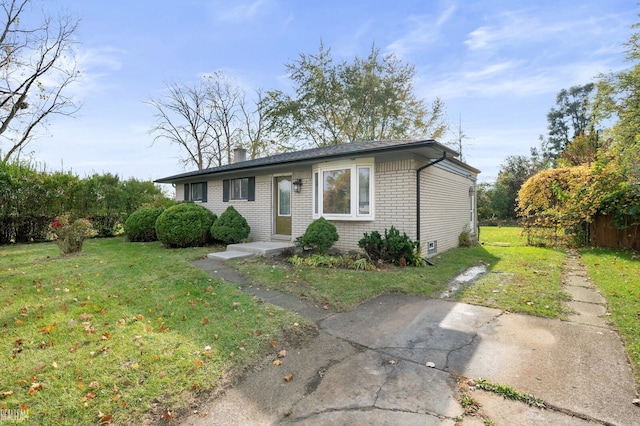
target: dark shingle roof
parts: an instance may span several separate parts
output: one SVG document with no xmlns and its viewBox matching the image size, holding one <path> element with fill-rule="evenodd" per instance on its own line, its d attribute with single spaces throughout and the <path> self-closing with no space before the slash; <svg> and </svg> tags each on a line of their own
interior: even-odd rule
<svg viewBox="0 0 640 426">
<path fill-rule="evenodd" d="M 179 174 L 155 180 L 159 183 L 169 183 L 184 179 L 200 176 L 265 167 L 270 166 L 329 159 L 357 155 L 368 155 L 385 152 L 424 148 L 434 148 L 440 153 L 445 152 L 451 156 L 457 156 L 457 152 L 433 140 L 391 140 L 358 142 L 348 143 L 279 154 L 225 165 L 216 167 Z"/>
</svg>

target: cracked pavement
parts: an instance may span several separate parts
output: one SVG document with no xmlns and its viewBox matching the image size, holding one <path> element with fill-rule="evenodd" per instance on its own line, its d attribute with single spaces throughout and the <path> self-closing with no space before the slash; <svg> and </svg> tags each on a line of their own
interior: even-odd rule
<svg viewBox="0 0 640 426">
<path fill-rule="evenodd" d="M 183 420 L 182 425 L 261 425 L 268 424 L 335 425 L 369 424 L 384 425 L 484 425 L 481 416 L 466 416 L 459 402 L 457 377 L 483 378 L 493 383 L 508 385 L 519 392 L 532 394 L 545 400 L 548 409 L 535 408 L 479 390 L 469 395 L 482 405 L 481 415 L 497 425 L 640 425 L 640 409 L 630 402 L 636 397 L 634 378 L 618 335 L 610 328 L 506 313 L 494 309 L 442 300 L 427 299 L 403 295 L 383 295 L 347 313 L 333 313 L 292 299 L 280 293 L 252 287 L 244 283 L 244 289 L 267 301 L 300 313 L 318 323 L 319 333 L 309 344 L 297 349 L 289 349 L 280 366 L 273 366 L 270 358 L 220 397 L 198 408 L 198 412 Z M 210 272 L 233 274 L 218 264 L 199 265 Z M 286 383 L 282 377 L 293 372 L 293 379 Z M 238 277 L 227 276 L 225 279 L 238 281 Z"/>
</svg>

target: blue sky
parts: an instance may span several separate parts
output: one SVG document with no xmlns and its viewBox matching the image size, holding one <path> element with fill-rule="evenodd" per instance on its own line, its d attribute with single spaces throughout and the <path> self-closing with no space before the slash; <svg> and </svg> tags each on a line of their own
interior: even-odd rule
<svg viewBox="0 0 640 426">
<path fill-rule="evenodd" d="M 473 1 L 397 1 L 193 0 L 110 0 L 58 0 L 42 2 L 46 8 L 61 8 L 81 18 L 76 51 L 82 77 L 73 88 L 73 94 L 83 105 L 75 118 L 55 117 L 45 133 L 29 146 L 38 161 L 45 163 L 50 170 L 71 170 L 81 176 L 106 172 L 117 173 L 121 178 L 155 179 L 184 171 L 178 162 L 178 149 L 161 140 L 152 145 L 153 108 L 144 102 L 163 95 L 166 83 L 192 83 L 205 73 L 217 70 L 234 77 L 249 90 L 256 88 L 289 90 L 285 64 L 296 60 L 300 53 L 317 53 L 321 39 L 338 61 L 368 54 L 373 42 L 384 53 L 393 53 L 416 67 L 415 94 L 428 100 L 442 98 L 453 131 L 457 131 L 459 117 L 465 134 L 464 161 L 482 170 L 481 181 L 495 180 L 501 162 L 509 155 L 528 154 L 530 147 L 539 145 L 538 136 L 546 133 L 546 114 L 554 105 L 557 91 L 591 81 L 597 74 L 625 69 L 624 47 L 640 9 L 635 0 Z M 452 131 L 442 142 L 456 139 Z"/>
</svg>

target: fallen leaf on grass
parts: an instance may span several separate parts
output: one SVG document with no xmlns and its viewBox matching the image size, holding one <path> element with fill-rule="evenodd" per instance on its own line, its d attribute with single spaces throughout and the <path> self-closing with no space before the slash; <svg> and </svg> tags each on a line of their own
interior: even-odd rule
<svg viewBox="0 0 640 426">
<path fill-rule="evenodd" d="M 293 373 L 289 373 L 288 375 L 284 376 L 284 381 L 286 382 L 290 382 L 293 378 Z"/>
<path fill-rule="evenodd" d="M 4 392 L 0 392 L 0 397 L 4 397 L 2 398 L 9 396 L 13 394 L 13 391 L 2 391 Z"/>
<path fill-rule="evenodd" d="M 43 389 L 43 387 L 41 383 L 32 383 L 28 391 L 26 392 L 30 395 L 35 395 L 35 394 Z"/>
<path fill-rule="evenodd" d="M 273 340 L 270 343 L 270 344 L 272 348 L 276 348 L 277 344 L 277 341 Z"/>
<path fill-rule="evenodd" d="M 112 414 L 107 414 L 100 417 L 99 424 L 105 425 L 106 424 L 111 424 L 112 422 Z"/>
<path fill-rule="evenodd" d="M 173 415 L 172 415 L 171 411 L 167 410 L 160 416 L 161 420 L 169 420 L 173 419 Z"/>
<path fill-rule="evenodd" d="M 113 336 L 110 333 L 106 332 L 102 334 L 101 337 L 102 340 L 107 340 L 111 338 Z"/>
<path fill-rule="evenodd" d="M 45 368 L 46 368 L 46 364 L 42 363 L 38 363 L 34 368 L 34 370 L 37 374 L 38 373 Z"/>
<path fill-rule="evenodd" d="M 274 364 L 272 365 L 278 366 L 282 364 L 280 360 L 279 359 L 275 359 L 272 363 Z"/>
<path fill-rule="evenodd" d="M 205 317 L 205 318 L 202 319 L 201 324 L 201 325 L 205 325 L 209 323 L 209 319 Z"/>
<path fill-rule="evenodd" d="M 99 382 L 97 381 L 92 381 L 91 383 L 90 381 L 89 387 L 92 388 L 98 388 L 99 386 Z"/>
<path fill-rule="evenodd" d="M 277 355 L 278 358 L 282 358 L 286 357 L 287 353 L 287 351 L 283 349 L 284 350 L 279 351 Z"/>
</svg>

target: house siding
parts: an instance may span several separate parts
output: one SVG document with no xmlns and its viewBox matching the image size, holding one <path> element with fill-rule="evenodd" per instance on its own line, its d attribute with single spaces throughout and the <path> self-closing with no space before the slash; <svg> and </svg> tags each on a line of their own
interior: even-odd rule
<svg viewBox="0 0 640 426">
<path fill-rule="evenodd" d="M 414 240 L 418 240 L 416 214 L 416 169 L 427 163 L 411 159 L 386 161 L 376 161 L 374 171 L 374 202 L 375 220 L 359 221 L 331 221 L 337 228 L 339 240 L 334 247 L 343 250 L 357 250 L 359 241 L 365 234 L 376 230 L 382 233 L 393 226 Z M 437 241 L 437 252 L 440 253 L 458 245 L 458 236 L 470 223 L 470 207 L 469 186 L 475 182 L 475 176 L 446 161 L 424 169 L 421 173 L 421 225 L 420 236 L 422 255 L 427 256 L 428 241 Z M 255 175 L 255 201 L 235 200 L 223 202 L 222 189 L 222 180 L 209 180 L 207 184 L 208 193 L 207 202 L 201 203 L 219 216 L 229 206 L 234 206 L 245 218 L 251 228 L 249 241 L 270 241 L 273 237 L 274 218 L 273 205 L 273 181 L 275 176 L 291 175 L 293 180 L 302 179 L 301 192 L 292 192 L 292 241 L 303 234 L 313 219 L 313 191 L 312 168 L 310 166 L 287 173 Z M 176 185 L 176 200 L 183 200 L 183 185 Z"/>
<path fill-rule="evenodd" d="M 435 241 L 437 245 L 437 254 L 458 246 L 458 235 L 465 230 L 469 230 L 470 220 L 470 203 L 469 186 L 475 183 L 475 176 L 467 176 L 452 172 L 446 164 L 441 166 L 437 164 L 421 171 L 421 234 L 420 238 L 422 255 L 428 257 L 428 244 Z"/>
<path fill-rule="evenodd" d="M 357 250 L 358 242 L 363 236 L 365 232 L 369 233 L 376 230 L 382 233 L 393 226 L 401 232 L 405 232 L 411 239 L 416 239 L 416 231 L 415 214 L 416 210 L 415 181 L 415 160 L 398 160 L 398 161 L 376 162 L 375 167 L 374 191 L 375 195 L 375 221 L 330 221 L 335 225 L 339 235 L 339 241 L 335 244 L 336 248 L 344 250 Z"/>
</svg>

